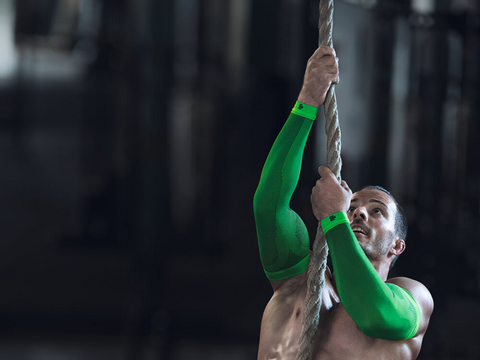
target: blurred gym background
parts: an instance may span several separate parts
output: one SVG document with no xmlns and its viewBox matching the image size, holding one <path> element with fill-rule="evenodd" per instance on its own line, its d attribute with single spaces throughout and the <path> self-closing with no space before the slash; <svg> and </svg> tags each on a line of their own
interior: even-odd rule
<svg viewBox="0 0 480 360">
<path fill-rule="evenodd" d="M 301 88 L 305 64 L 317 46 L 318 0 L 0 0 L 0 209 L 1 239 L 0 262 L 0 359 L 17 360 L 256 359 L 261 314 L 272 293 L 259 259 L 251 204 L 263 163 Z M 391 274 L 411 277 L 425 283 L 437 303 L 419 360 L 480 359 L 480 239 L 478 235 L 480 175 L 480 3 L 475 0 L 339 0 L 335 2 L 334 45 L 340 60 L 341 83 L 336 87 L 343 141 L 343 177 L 354 191 L 367 183 L 388 187 L 407 211 L 410 226 L 406 249 Z M 319 165 L 325 164 L 324 122 L 320 116 L 307 145 L 302 176 L 291 206 L 301 215 L 314 238 L 316 227 L 309 200 Z"/>
</svg>

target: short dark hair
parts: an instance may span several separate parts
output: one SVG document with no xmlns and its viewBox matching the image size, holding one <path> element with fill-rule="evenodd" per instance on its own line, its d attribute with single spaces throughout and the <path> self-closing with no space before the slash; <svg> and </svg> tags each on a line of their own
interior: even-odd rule
<svg viewBox="0 0 480 360">
<path fill-rule="evenodd" d="M 406 241 L 408 225 L 407 222 L 407 218 L 405 214 L 404 210 L 400 204 L 396 200 L 390 192 L 382 187 L 377 185 L 369 185 L 362 188 L 362 190 L 367 189 L 374 189 L 382 191 L 391 197 L 394 202 L 396 206 L 395 223 L 394 228 L 395 234 L 399 236 L 402 240 Z M 390 265 L 390 269 L 393 267 L 399 255 L 397 255 L 393 260 Z"/>
</svg>

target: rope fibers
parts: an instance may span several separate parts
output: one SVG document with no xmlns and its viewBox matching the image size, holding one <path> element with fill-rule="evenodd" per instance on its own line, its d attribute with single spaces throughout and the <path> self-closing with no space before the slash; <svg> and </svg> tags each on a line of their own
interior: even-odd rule
<svg viewBox="0 0 480 360">
<path fill-rule="evenodd" d="M 310 360 L 313 353 L 316 333 L 318 328 L 322 298 L 321 297 L 325 282 L 325 273 L 328 253 L 328 249 L 325 236 L 319 222 L 316 237 L 313 247 L 313 255 L 311 260 L 307 283 L 307 293 L 305 307 L 305 312 L 302 321 L 303 328 L 299 341 L 299 350 L 296 360 Z M 335 175 L 340 183 L 341 179 L 340 173 L 342 164 L 340 155 L 341 149 L 341 136 L 339 123 L 335 89 L 334 85 L 332 84 L 327 94 L 324 106 L 325 122 L 325 128 L 327 136 L 327 165 Z M 328 46 L 333 47 L 333 41 L 332 37 L 333 29 L 333 0 L 320 0 L 319 9 L 319 46 Z"/>
</svg>

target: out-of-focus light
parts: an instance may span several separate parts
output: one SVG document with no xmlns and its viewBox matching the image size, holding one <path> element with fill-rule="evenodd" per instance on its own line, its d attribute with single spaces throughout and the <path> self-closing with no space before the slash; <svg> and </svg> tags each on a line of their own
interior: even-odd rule
<svg viewBox="0 0 480 360">
<path fill-rule="evenodd" d="M 474 1 L 468 0 L 452 0 L 450 5 L 451 9 L 454 13 L 460 13 L 466 11 L 471 11 L 475 10 L 475 6 Z"/>
<path fill-rule="evenodd" d="M 425 15 L 433 13 L 435 9 L 435 0 L 411 0 L 411 7 L 414 12 Z"/>
<path fill-rule="evenodd" d="M 14 0 L 0 0 L 0 80 L 7 80 L 13 77 L 16 69 L 16 52 L 14 42 Z"/>
<path fill-rule="evenodd" d="M 342 0 L 345 2 L 353 5 L 360 6 L 364 7 L 368 9 L 375 7 L 377 4 L 377 0 Z"/>
</svg>

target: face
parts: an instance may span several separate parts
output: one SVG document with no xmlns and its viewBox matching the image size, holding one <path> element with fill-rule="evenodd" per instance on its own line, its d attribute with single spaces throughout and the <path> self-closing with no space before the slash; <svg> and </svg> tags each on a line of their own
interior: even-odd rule
<svg viewBox="0 0 480 360">
<path fill-rule="evenodd" d="M 395 223 L 396 205 L 389 195 L 377 189 L 364 189 L 353 194 L 351 201 L 350 207 L 347 213 L 351 227 L 360 245 L 370 260 L 376 260 L 388 253 L 390 247 L 394 244 L 396 239 L 395 232 Z"/>
</svg>

